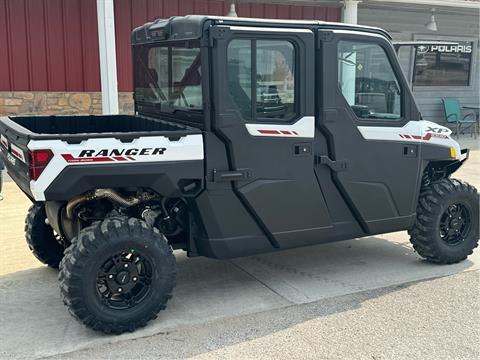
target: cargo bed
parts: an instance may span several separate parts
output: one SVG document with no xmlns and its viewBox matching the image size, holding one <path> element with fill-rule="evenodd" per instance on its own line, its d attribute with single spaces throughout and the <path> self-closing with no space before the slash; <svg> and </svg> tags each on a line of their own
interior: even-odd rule
<svg viewBox="0 0 480 360">
<path fill-rule="evenodd" d="M 198 129 L 176 123 L 138 115 L 109 115 L 65 116 L 28 116 L 0 117 L 0 161 L 4 162 L 10 176 L 31 199 L 44 200 L 44 189 L 58 176 L 65 167 L 87 164 L 94 164 L 96 168 L 113 165 L 128 164 L 129 168 L 149 163 L 203 158 L 202 131 Z M 35 189 L 40 189 L 36 197 Z"/>
<path fill-rule="evenodd" d="M 63 140 L 102 137 L 113 135 L 118 138 L 145 136 L 162 135 L 167 136 L 172 135 L 174 136 L 200 133 L 200 130 L 187 126 L 163 120 L 156 119 L 138 115 L 75 115 L 65 116 L 28 116 L 0 117 L 0 133 L 7 135 L 11 134 L 21 138 L 32 139 L 56 139 Z"/>
</svg>

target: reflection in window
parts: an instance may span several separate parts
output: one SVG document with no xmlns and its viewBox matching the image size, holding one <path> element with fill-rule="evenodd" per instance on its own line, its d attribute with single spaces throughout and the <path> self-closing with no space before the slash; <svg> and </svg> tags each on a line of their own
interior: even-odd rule
<svg viewBox="0 0 480 360">
<path fill-rule="evenodd" d="M 294 47 L 290 42 L 279 40 L 255 40 L 235 39 L 230 42 L 228 49 L 228 78 L 229 92 L 244 118 L 260 121 L 269 121 L 274 119 L 291 120 L 294 116 L 295 91 L 294 66 Z M 255 66 L 252 68 L 252 58 L 255 59 Z M 252 80 L 256 83 L 252 87 Z M 256 99 L 254 105 L 252 99 Z"/>
<path fill-rule="evenodd" d="M 256 97 L 257 103 L 256 108 L 257 118 L 277 118 L 290 119 L 294 113 L 294 51 L 293 46 L 290 42 L 274 40 L 258 40 L 256 48 Z"/>
<path fill-rule="evenodd" d="M 230 94 L 237 105 L 244 118 L 251 118 L 252 114 L 251 94 L 252 92 L 251 81 L 252 77 L 251 74 L 252 70 L 251 65 L 251 40 L 234 40 L 229 44 L 227 57 L 228 59 L 228 83 Z"/>
<path fill-rule="evenodd" d="M 141 48 L 136 51 L 136 75 L 135 94 L 137 101 L 159 105 L 160 111 L 171 111 L 176 109 L 195 110 L 202 110 L 201 70 L 200 61 L 200 48 L 195 48 L 156 46 L 157 47 Z"/>
<path fill-rule="evenodd" d="M 401 94 L 400 87 L 393 69 L 384 50 L 376 44 L 346 41 L 340 41 L 338 45 L 338 79 L 340 88 L 344 97 L 355 113 L 359 118 L 374 119 L 397 119 L 401 117 Z"/>
</svg>

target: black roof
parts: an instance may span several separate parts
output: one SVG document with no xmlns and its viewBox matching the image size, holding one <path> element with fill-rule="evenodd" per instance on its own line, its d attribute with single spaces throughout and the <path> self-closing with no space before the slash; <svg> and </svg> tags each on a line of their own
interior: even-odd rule
<svg viewBox="0 0 480 360">
<path fill-rule="evenodd" d="M 389 33 L 380 28 L 374 27 L 341 23 L 310 20 L 287 20 L 267 19 L 213 16 L 197 15 L 188 15 L 186 16 L 177 16 L 166 19 L 157 19 L 137 28 L 132 31 L 132 44 L 142 44 L 149 43 L 161 40 L 191 40 L 201 38 L 203 31 L 211 25 L 254 26 L 259 27 L 294 28 L 312 28 L 339 30 L 350 30 L 378 34 L 391 40 Z"/>
</svg>

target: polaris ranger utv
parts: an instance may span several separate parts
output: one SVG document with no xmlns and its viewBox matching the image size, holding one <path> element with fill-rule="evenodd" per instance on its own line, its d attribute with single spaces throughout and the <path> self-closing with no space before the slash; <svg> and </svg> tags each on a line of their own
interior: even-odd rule
<svg viewBox="0 0 480 360">
<path fill-rule="evenodd" d="M 0 121 L 1 155 L 11 177 L 33 202 L 26 219 L 26 240 L 34 255 L 48 266 L 61 268 L 59 278 L 62 297 L 70 312 L 87 326 L 108 333 L 120 333 L 142 327 L 164 309 L 175 285 L 176 264 L 172 249 L 183 249 L 190 255 L 224 259 L 407 229 L 415 250 L 428 261 L 445 264 L 459 262 L 471 254 L 479 239 L 479 197 L 474 187 L 449 177 L 466 161 L 469 152 L 452 139 L 450 129 L 422 119 L 398 63 L 390 36 L 382 29 L 316 21 L 284 21 L 198 16 L 187 16 L 154 21 L 132 31 L 135 115 L 3 117 Z"/>
</svg>

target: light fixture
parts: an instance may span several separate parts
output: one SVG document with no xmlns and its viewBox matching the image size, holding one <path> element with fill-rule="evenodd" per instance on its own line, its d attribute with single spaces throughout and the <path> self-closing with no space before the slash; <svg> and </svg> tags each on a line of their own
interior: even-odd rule
<svg viewBox="0 0 480 360">
<path fill-rule="evenodd" d="M 437 23 L 435 17 L 435 8 L 432 8 L 431 11 L 430 21 L 424 25 L 429 30 L 434 31 L 438 31 L 438 28 Z"/>
<path fill-rule="evenodd" d="M 230 17 L 238 17 L 238 16 L 236 12 L 235 3 L 232 1 L 230 4 L 230 8 L 228 13 L 227 16 Z"/>
</svg>

